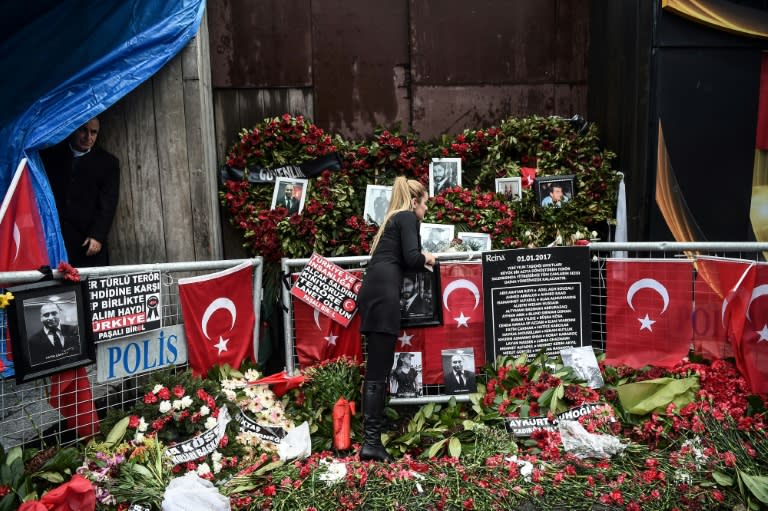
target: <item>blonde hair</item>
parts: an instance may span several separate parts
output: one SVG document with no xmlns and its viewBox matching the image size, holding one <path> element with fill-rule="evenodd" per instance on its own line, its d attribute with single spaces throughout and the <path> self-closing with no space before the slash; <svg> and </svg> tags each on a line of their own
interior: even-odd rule
<svg viewBox="0 0 768 511">
<path fill-rule="evenodd" d="M 400 176 L 395 179 L 392 189 L 392 195 L 387 212 L 372 243 L 370 253 L 373 254 L 376 248 L 384 230 L 392 216 L 402 211 L 412 211 L 412 199 L 419 200 L 426 195 L 426 190 L 423 184 L 416 180 L 408 180 L 404 176 Z"/>
</svg>

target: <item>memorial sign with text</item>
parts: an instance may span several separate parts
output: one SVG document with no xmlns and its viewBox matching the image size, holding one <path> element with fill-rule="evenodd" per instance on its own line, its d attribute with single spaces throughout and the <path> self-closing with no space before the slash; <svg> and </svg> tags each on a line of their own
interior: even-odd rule
<svg viewBox="0 0 768 511">
<path fill-rule="evenodd" d="M 359 278 L 323 257 L 314 252 L 308 263 L 299 275 L 289 293 L 345 327 L 347 326 L 357 311 L 357 295 L 362 283 Z"/>
<path fill-rule="evenodd" d="M 87 282 L 90 316 L 90 323 L 93 333 L 93 337 L 96 342 L 130 335 L 160 328 L 162 312 L 161 301 L 161 275 L 159 271 L 93 278 L 89 278 Z"/>
<path fill-rule="evenodd" d="M 562 348 L 582 346 L 591 343 L 589 251 L 587 247 L 552 247 L 554 248 L 526 249 L 487 252 L 482 255 L 485 319 L 486 359 L 493 362 L 500 355 L 516 356 L 523 353 L 534 354 L 544 349 L 549 356 L 556 356 Z"/>
</svg>

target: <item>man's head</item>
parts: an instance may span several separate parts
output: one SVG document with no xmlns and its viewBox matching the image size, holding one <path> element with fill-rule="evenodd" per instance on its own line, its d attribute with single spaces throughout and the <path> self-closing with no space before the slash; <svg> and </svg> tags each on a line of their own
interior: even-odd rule
<svg viewBox="0 0 768 511">
<path fill-rule="evenodd" d="M 451 359 L 451 365 L 454 372 L 459 373 L 463 371 L 463 359 L 461 355 L 453 355 Z"/>
<path fill-rule="evenodd" d="M 70 143 L 73 148 L 79 151 L 85 152 L 90 150 L 94 146 L 99 132 L 100 127 L 99 118 L 93 118 L 75 131 L 69 138 Z"/>
<path fill-rule="evenodd" d="M 433 172 L 435 181 L 442 181 L 446 176 L 446 169 L 444 165 L 440 163 L 438 163 L 433 165 Z"/>
<path fill-rule="evenodd" d="M 402 297 L 406 299 L 410 299 L 416 292 L 416 283 L 414 278 L 409 275 L 405 275 L 403 279 L 403 283 L 401 293 Z"/>
<path fill-rule="evenodd" d="M 550 189 L 549 194 L 553 202 L 553 203 L 557 203 L 561 201 L 563 197 L 563 187 L 558 184 L 554 184 Z"/>
<path fill-rule="evenodd" d="M 289 183 L 285 185 L 284 192 L 284 196 L 286 199 L 291 198 L 293 197 L 294 191 L 294 185 L 290 183 Z"/>
<path fill-rule="evenodd" d="M 61 311 L 58 305 L 52 302 L 48 302 L 41 307 L 40 312 L 41 323 L 43 324 L 46 329 L 54 329 L 58 328 L 60 320 L 60 313 Z"/>
</svg>

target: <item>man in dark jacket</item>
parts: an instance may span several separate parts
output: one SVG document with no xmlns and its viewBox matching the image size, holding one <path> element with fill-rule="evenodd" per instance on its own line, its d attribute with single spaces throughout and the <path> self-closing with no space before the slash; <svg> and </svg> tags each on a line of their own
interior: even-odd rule
<svg viewBox="0 0 768 511">
<path fill-rule="evenodd" d="M 446 393 L 451 394 L 456 394 L 477 392 L 476 377 L 473 371 L 463 370 L 463 356 L 456 354 L 451 357 L 451 372 L 445 376 Z"/>
<path fill-rule="evenodd" d="M 119 162 L 113 155 L 94 146 L 100 129 L 98 118 L 94 118 L 78 129 L 64 141 L 50 149 L 43 151 L 41 155 L 57 206 L 62 233 L 70 264 L 76 267 L 104 266 L 109 264 L 107 245 L 107 240 L 119 197 Z"/>
<path fill-rule="evenodd" d="M 31 366 L 53 361 L 61 358 L 80 354 L 81 348 L 78 329 L 75 325 L 60 325 L 61 308 L 57 303 L 47 302 L 41 306 L 40 317 L 42 329 L 28 338 L 29 361 Z"/>
</svg>

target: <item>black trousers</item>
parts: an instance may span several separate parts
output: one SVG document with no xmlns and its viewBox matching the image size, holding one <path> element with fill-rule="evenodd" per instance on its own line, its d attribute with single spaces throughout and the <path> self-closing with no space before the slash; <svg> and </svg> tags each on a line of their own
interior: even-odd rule
<svg viewBox="0 0 768 511">
<path fill-rule="evenodd" d="M 378 381 L 386 379 L 393 365 L 396 341 L 396 336 L 394 335 L 379 333 L 370 333 L 366 335 L 367 343 L 366 380 L 371 381 Z"/>
</svg>

